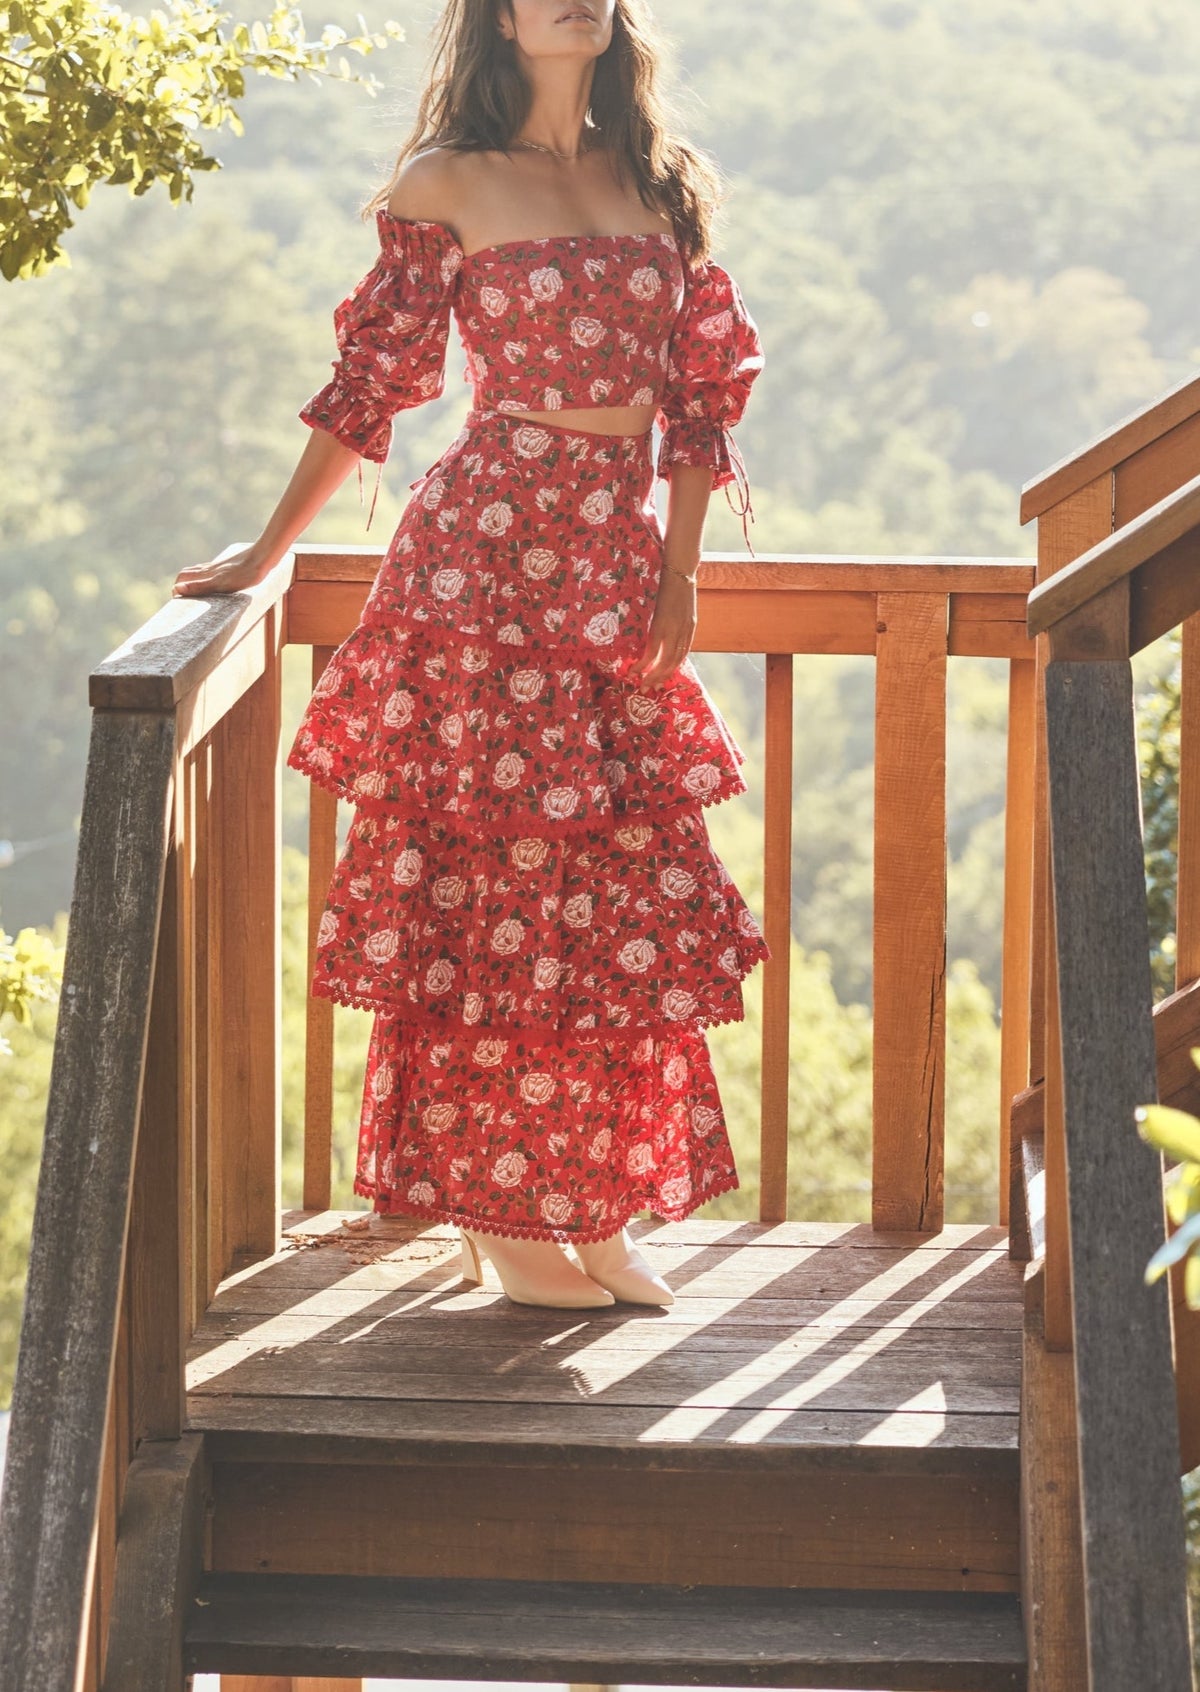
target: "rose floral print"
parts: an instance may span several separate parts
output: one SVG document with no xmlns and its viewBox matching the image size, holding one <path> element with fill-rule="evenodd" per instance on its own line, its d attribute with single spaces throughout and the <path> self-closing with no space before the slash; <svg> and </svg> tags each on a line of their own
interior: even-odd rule
<svg viewBox="0 0 1200 1692">
<path fill-rule="evenodd" d="M 451 312 L 455 315 L 478 408 L 512 412 L 658 403 L 663 436 L 657 474 L 666 478 L 675 464 L 711 466 L 717 488 L 734 481 L 729 431 L 740 419 L 764 360 L 758 333 L 735 281 L 716 263 L 686 264 L 669 235 L 565 236 L 503 243 L 467 256 L 448 229 L 434 222 L 396 218 L 382 208 L 376 214 L 380 252 L 377 262 L 333 312 L 338 348 L 335 376 L 300 412 L 302 420 L 329 431 L 376 463 L 387 459 L 393 413 L 441 395 Z"/>
<path fill-rule="evenodd" d="M 738 1181 L 703 1028 L 744 1016 L 740 982 L 768 952 L 759 926 L 709 842 L 704 807 L 744 792 L 743 756 L 688 658 L 663 688 L 642 694 L 629 676 L 646 643 L 662 559 L 649 437 L 594 435 L 512 417 L 511 410 L 662 401 L 666 430 L 660 463 L 708 463 L 719 486 L 726 428 L 740 413 L 761 352 L 734 285 L 700 276 L 689 287 L 674 243 L 663 237 L 565 237 L 505 245 L 466 258 L 446 229 L 380 217 L 381 259 L 336 314 L 341 356 L 332 381 L 301 415 L 369 455 L 386 451 L 393 412 L 440 390 L 450 303 L 458 310 L 478 401 L 459 436 L 414 487 L 356 628 L 334 655 L 303 713 L 288 762 L 356 807 L 319 926 L 313 992 L 374 1010 L 354 1186 L 379 1211 L 413 1214 L 528 1238 L 606 1238 L 639 1209 L 678 1219 Z"/>
</svg>

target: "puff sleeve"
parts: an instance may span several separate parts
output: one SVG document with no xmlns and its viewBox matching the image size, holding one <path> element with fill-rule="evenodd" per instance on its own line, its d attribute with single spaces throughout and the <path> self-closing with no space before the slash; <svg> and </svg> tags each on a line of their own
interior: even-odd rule
<svg viewBox="0 0 1200 1692">
<path fill-rule="evenodd" d="M 386 460 L 391 442 L 392 415 L 438 397 L 443 391 L 451 304 L 463 254 L 450 232 L 440 224 L 396 218 L 382 208 L 377 213 L 380 252 L 375 264 L 333 311 L 338 354 L 332 379 L 298 413 L 304 423 L 324 430 L 378 465 Z"/>
<path fill-rule="evenodd" d="M 728 432 L 742 417 L 752 384 L 764 366 L 760 336 L 734 279 L 717 264 L 706 262 L 685 268 L 684 301 L 671 332 L 668 354 L 667 381 L 657 418 L 663 433 L 658 458 L 658 476 L 667 478 L 675 464 L 712 468 L 714 487 L 727 487 L 745 469 Z"/>
</svg>

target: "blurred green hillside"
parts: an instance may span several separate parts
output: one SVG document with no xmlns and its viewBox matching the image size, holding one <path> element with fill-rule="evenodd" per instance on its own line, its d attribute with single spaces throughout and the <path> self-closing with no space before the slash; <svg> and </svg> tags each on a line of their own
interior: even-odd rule
<svg viewBox="0 0 1200 1692">
<path fill-rule="evenodd" d="M 675 44 L 684 120 L 730 177 L 718 255 L 736 275 L 762 330 L 769 361 L 739 435 L 754 485 L 758 551 L 1015 555 L 1033 550 L 1016 517 L 1020 483 L 1200 364 L 1194 281 L 1200 261 L 1200 8 L 1175 0 L 763 0 L 743 13 L 715 0 L 659 0 L 656 11 Z M 0 872 L 0 915 L 8 928 L 53 923 L 67 907 L 87 733 L 86 671 L 161 602 L 177 569 L 259 532 L 306 439 L 295 412 L 325 380 L 334 350 L 330 311 L 374 258 L 375 235 L 356 210 L 387 172 L 410 118 L 433 6 L 369 0 L 368 27 L 394 16 L 410 35 L 370 64 L 388 89 L 374 102 L 357 88 L 261 81 L 247 89 L 244 137 L 218 140 L 223 169 L 199 183 L 192 206 L 99 190 L 70 238 L 71 267 L 0 291 L 0 393 L 0 453 L 8 469 L 0 530 L 0 839 L 18 843 L 16 862 Z M 794 858 L 793 1209 L 798 1215 L 863 1218 L 869 1206 L 873 672 L 869 659 L 798 660 Z M 947 1216 L 992 1221 L 997 1207 L 998 1007 L 1006 677 L 1001 663 L 958 659 L 950 662 L 950 880 Z M 0 1403 L 11 1370 L 52 1026 L 47 1016 L 0 1068 Z M 761 912 L 762 660 L 702 655 L 697 664 L 746 752 L 750 794 L 708 814 L 715 846 Z M 411 482 L 447 445 L 468 398 L 454 350 L 445 399 L 401 419 L 369 537 L 352 477 L 305 538 L 385 544 Z M 759 981 L 747 986 L 747 1021 L 711 1033 L 745 1184 L 719 1210 L 750 1215 L 755 1200 Z M 304 784 L 288 776 L 287 1199 L 297 1194 L 303 967 L 300 945 Z M 337 1198 L 347 1203 L 365 1017 L 339 1012 Z M 711 548 L 739 548 L 741 527 L 717 498 L 706 538 Z M 289 663 L 288 722 L 307 696 L 304 658 Z M 330 2 L 310 14 L 357 28 L 358 9 Z M 1141 674 L 1149 691 L 1162 655 L 1148 655 Z"/>
</svg>

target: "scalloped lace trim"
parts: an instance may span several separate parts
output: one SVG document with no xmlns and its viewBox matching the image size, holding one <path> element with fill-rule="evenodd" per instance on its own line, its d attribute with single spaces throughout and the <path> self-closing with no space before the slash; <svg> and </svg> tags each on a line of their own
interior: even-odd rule
<svg viewBox="0 0 1200 1692">
<path fill-rule="evenodd" d="M 701 1034 L 706 1027 L 745 1021 L 745 1004 L 737 1004 L 722 1012 L 712 1011 L 684 1021 L 655 1020 L 631 1025 L 597 1028 L 529 1023 L 467 1023 L 460 1017 L 443 1017 L 384 995 L 355 991 L 335 981 L 316 979 L 309 985 L 312 996 L 327 998 L 348 1008 L 365 1010 L 447 1034 L 465 1034 L 484 1037 L 524 1040 L 527 1044 L 602 1043 L 613 1040 L 637 1040 L 649 1035 L 657 1038 Z M 766 947 L 754 944 L 750 961 L 735 980 L 740 984 L 759 961 L 766 961 Z"/>
<path fill-rule="evenodd" d="M 747 793 L 748 786 L 738 773 L 703 798 L 669 801 L 642 810 L 614 812 L 559 821 L 534 816 L 502 819 L 468 818 L 457 812 L 422 805 L 416 796 L 386 800 L 365 799 L 347 792 L 344 783 L 315 769 L 305 755 L 293 749 L 286 758 L 287 765 L 330 794 L 369 815 L 386 816 L 398 814 L 440 822 L 449 827 L 477 837 L 547 837 L 590 832 L 610 837 L 614 829 L 644 824 L 654 827 L 657 819 L 671 819 L 689 813 L 700 814 L 704 809 Z"/>
<path fill-rule="evenodd" d="M 631 1194 L 619 1221 L 609 1216 L 602 1225 L 594 1228 L 571 1230 L 540 1225 L 506 1226 L 475 1215 L 458 1212 L 447 1206 L 419 1206 L 395 1201 L 388 1195 L 377 1196 L 370 1184 L 356 1177 L 353 1186 L 355 1193 L 372 1201 L 377 1215 L 409 1215 L 468 1228 L 472 1231 L 509 1237 L 551 1241 L 560 1244 L 598 1242 L 619 1231 L 640 1211 L 648 1209 L 656 1218 L 665 1222 L 681 1221 L 715 1198 L 741 1186 L 737 1173 L 717 1177 L 703 1195 L 697 1196 L 685 1206 L 672 1209 L 658 1209 L 657 1194 Z"/>
</svg>

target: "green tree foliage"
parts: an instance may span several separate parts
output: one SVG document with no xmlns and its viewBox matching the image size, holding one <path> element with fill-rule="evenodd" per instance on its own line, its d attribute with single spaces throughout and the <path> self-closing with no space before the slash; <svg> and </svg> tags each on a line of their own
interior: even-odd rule
<svg viewBox="0 0 1200 1692">
<path fill-rule="evenodd" d="M 1147 886 L 1147 911 L 1151 942 L 1151 970 L 1156 999 L 1174 990 L 1181 692 L 1180 643 L 1177 630 L 1167 636 L 1142 658 L 1143 679 L 1137 693 L 1138 750 L 1141 779 L 1144 849 Z"/>
<path fill-rule="evenodd" d="M 55 1008 L 49 997 L 28 1022 L 16 1022 L 6 1030 L 10 1054 L 0 1059 L 0 1249 L 0 1410 L 9 1405 L 16 1359 L 29 1240 L 32 1222 L 55 1029 Z M 39 943 L 50 952 L 45 975 L 56 980 L 66 932 L 66 918 L 60 918 L 51 932 L 39 936 Z"/>
<path fill-rule="evenodd" d="M 56 1002 L 62 971 L 63 951 L 45 935 L 32 928 L 24 928 L 13 938 L 0 927 L 0 1057 L 12 1056 L 12 1049 L 5 1036 L 4 1019 L 11 1018 L 20 1028 L 32 1027 L 35 1004 Z"/>
<path fill-rule="evenodd" d="M 172 201 L 193 198 L 195 172 L 220 168 L 198 132 L 228 126 L 235 134 L 243 131 L 236 104 L 245 95 L 247 71 L 284 78 L 325 74 L 377 88 L 376 80 L 353 75 L 345 52 L 367 54 L 404 33 L 390 20 L 378 31 L 351 36 L 335 24 L 326 26 L 319 41 L 306 41 L 301 13 L 290 4 L 275 5 L 268 22 L 235 23 L 217 6 L 173 0 L 169 11 L 153 9 L 148 18 L 129 14 L 107 0 L 10 0 L 0 10 L 0 133 L 0 274 L 7 280 L 39 275 L 67 258 L 60 240 L 98 183 L 125 184 L 136 197 L 164 181 Z"/>
</svg>

